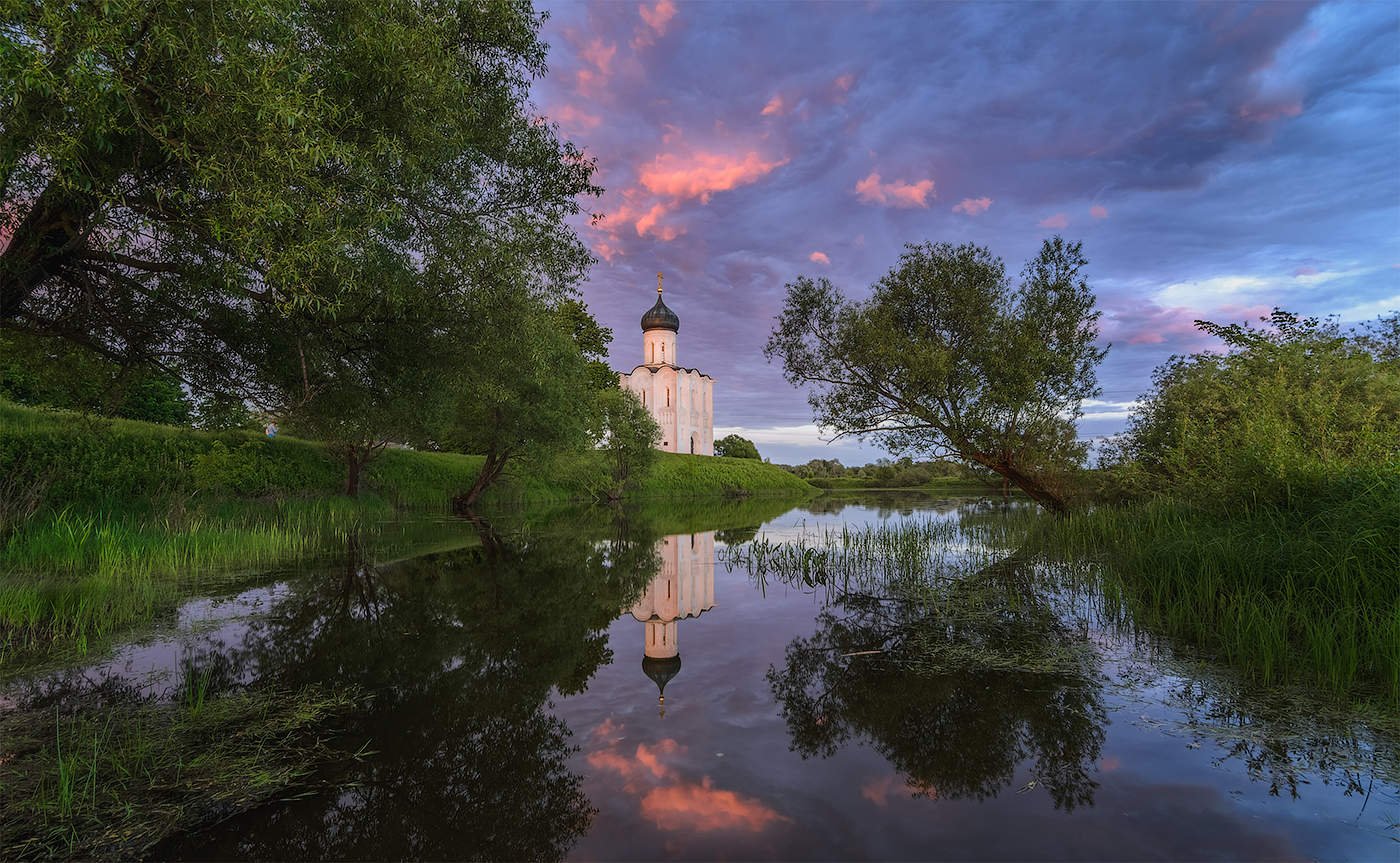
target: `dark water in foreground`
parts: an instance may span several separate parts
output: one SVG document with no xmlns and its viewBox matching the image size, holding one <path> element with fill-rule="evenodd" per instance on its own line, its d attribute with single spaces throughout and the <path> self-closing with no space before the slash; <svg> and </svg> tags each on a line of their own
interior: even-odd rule
<svg viewBox="0 0 1400 863">
<path fill-rule="evenodd" d="M 976 615 L 915 609 L 879 590 L 835 591 L 726 568 L 727 551 L 756 535 L 789 540 L 818 529 L 917 519 L 1005 518 L 997 503 L 902 496 L 815 502 L 782 513 L 755 501 L 707 513 L 564 518 L 462 533 L 464 548 L 387 563 L 351 543 L 344 558 L 232 596 L 190 602 L 171 630 L 121 648 L 102 664 L 46 678 L 39 688 L 97 685 L 160 692 L 191 662 L 219 685 L 359 686 L 373 697 L 337 731 L 342 747 L 372 752 L 327 778 L 335 790 L 264 807 L 158 849 L 158 855 L 190 858 L 959 859 L 1400 859 L 1400 787 L 1394 781 L 1397 745 L 1344 718 L 1323 720 L 1294 693 L 1250 691 L 1217 666 L 1189 661 L 1107 613 L 1100 595 L 1030 566 L 1017 572 Z"/>
</svg>

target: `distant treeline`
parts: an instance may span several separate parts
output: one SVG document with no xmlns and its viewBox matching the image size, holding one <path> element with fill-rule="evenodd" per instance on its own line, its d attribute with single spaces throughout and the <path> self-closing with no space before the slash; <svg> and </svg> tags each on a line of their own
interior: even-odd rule
<svg viewBox="0 0 1400 863">
<path fill-rule="evenodd" d="M 872 463 L 858 466 L 847 466 L 837 459 L 814 459 L 799 465 L 777 465 L 821 488 L 913 488 L 941 481 L 979 479 L 970 468 L 955 462 L 942 460 L 916 461 L 909 456 L 896 460 L 881 458 Z"/>
</svg>

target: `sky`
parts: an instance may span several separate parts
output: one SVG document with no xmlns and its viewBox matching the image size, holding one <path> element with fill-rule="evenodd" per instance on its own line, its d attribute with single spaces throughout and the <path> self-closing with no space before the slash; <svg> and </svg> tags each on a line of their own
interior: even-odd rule
<svg viewBox="0 0 1400 863">
<path fill-rule="evenodd" d="M 584 202 L 601 219 L 578 217 L 575 227 L 598 259 L 581 291 L 595 317 L 613 329 L 612 364 L 627 371 L 641 361 L 640 315 L 655 301 L 656 272 L 665 272 L 666 302 L 680 317 L 679 362 L 715 377 L 715 434 L 741 433 L 776 463 L 831 457 L 857 465 L 885 455 L 872 447 L 815 429 L 806 400 L 761 353 L 788 284 L 800 275 L 827 277 L 850 297 L 863 298 L 909 242 L 976 242 L 1004 259 L 1012 275 L 1055 233 L 1082 242 L 1101 312 L 1100 340 L 1111 347 L 1099 374 L 1103 395 L 1086 404 L 1079 431 L 1086 439 L 1118 431 L 1156 367 L 1171 355 L 1216 347 L 1192 321 L 1251 321 L 1275 307 L 1357 323 L 1400 307 L 1400 3 L 1115 4 L 730 3 L 648 2 L 544 3 L 550 70 L 532 92 L 537 110 L 597 161 L 602 198 Z"/>
</svg>

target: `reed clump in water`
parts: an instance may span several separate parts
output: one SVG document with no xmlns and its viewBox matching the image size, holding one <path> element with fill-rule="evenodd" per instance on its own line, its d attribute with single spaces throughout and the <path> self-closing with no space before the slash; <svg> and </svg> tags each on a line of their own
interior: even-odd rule
<svg viewBox="0 0 1400 863">
<path fill-rule="evenodd" d="M 1107 568 L 1101 589 L 1128 609 L 1139 629 L 1163 633 L 1205 648 L 1262 683 L 1305 682 L 1323 686 L 1339 696 L 1377 690 L 1392 703 L 1400 702 L 1400 477 L 1378 474 L 1364 481 L 1326 490 L 1290 506 L 1241 506 L 1228 513 L 1180 501 L 1160 499 L 1122 507 L 1102 507 L 1044 525 L 1034 540 L 1037 550 L 1055 559 L 1093 559 Z"/>
<path fill-rule="evenodd" d="M 873 656 L 920 674 L 965 673 L 971 670 L 1082 675 L 1090 648 L 1056 616 L 1050 596 L 1037 595 L 1037 561 L 1016 550 L 1041 516 L 1029 507 L 986 506 L 965 509 L 960 520 L 925 518 L 875 525 L 806 531 L 791 539 L 778 542 L 765 535 L 721 552 L 728 567 L 745 570 L 765 590 L 770 580 L 797 589 L 819 591 L 825 601 L 863 618 L 882 637 L 864 648 Z"/>
<path fill-rule="evenodd" d="M 196 587 L 214 583 L 232 574 L 295 560 L 339 544 L 348 530 L 370 530 L 377 520 L 392 516 L 393 507 L 375 500 L 322 499 L 220 505 L 208 511 L 187 512 L 178 507 L 153 515 L 114 509 L 105 512 L 65 509 L 35 518 L 0 547 L 0 657 L 33 647 L 69 645 L 85 650 L 88 641 L 149 618 Z"/>
<path fill-rule="evenodd" d="M 318 730 L 335 717 L 352 710 L 360 698 L 354 691 L 332 691 L 313 686 L 295 691 L 236 691 L 214 695 L 195 678 L 172 701 L 141 701 L 67 714 L 55 709 L 9 710 L 0 716 L 0 842 L 8 860 L 137 857 L 170 834 L 247 809 L 303 784 L 317 765 L 340 756 L 319 739 Z"/>
</svg>

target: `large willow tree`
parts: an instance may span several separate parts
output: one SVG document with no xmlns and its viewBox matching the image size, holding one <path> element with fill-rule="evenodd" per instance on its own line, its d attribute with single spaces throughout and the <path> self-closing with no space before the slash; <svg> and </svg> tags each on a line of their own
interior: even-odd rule
<svg viewBox="0 0 1400 863">
<path fill-rule="evenodd" d="M 0 0 L 0 327 L 62 338 L 123 362 L 163 365 L 199 388 L 247 387 L 264 379 L 268 328 L 286 327 L 286 340 L 349 323 L 386 306 L 419 305 L 426 321 L 459 307 L 441 288 L 468 292 L 479 274 L 504 268 L 528 272 L 536 285 L 566 286 L 579 278 L 589 257 L 562 219 L 578 211 L 577 195 L 591 193 L 593 164 L 536 116 L 527 99 L 530 82 L 546 68 L 538 16 L 527 3 L 414 0 L 220 0 L 214 3 L 167 0 Z"/>
<path fill-rule="evenodd" d="M 863 302 L 847 300 L 828 280 L 802 277 L 787 286 L 786 303 L 766 348 L 768 357 L 781 359 L 789 383 L 807 387 L 816 423 L 840 434 L 869 438 L 891 451 L 955 459 L 999 474 L 1047 508 L 1059 511 L 1066 507 L 1065 474 L 1083 460 L 1084 448 L 1076 440 L 1074 423 L 1083 400 L 1099 393 L 1095 370 L 1106 351 L 1095 346 L 1098 313 L 1083 273 L 1086 263 L 1079 245 L 1055 237 L 1026 265 L 1017 286 L 1007 278 L 1003 262 L 982 246 L 939 244 L 911 245 Z"/>
</svg>

